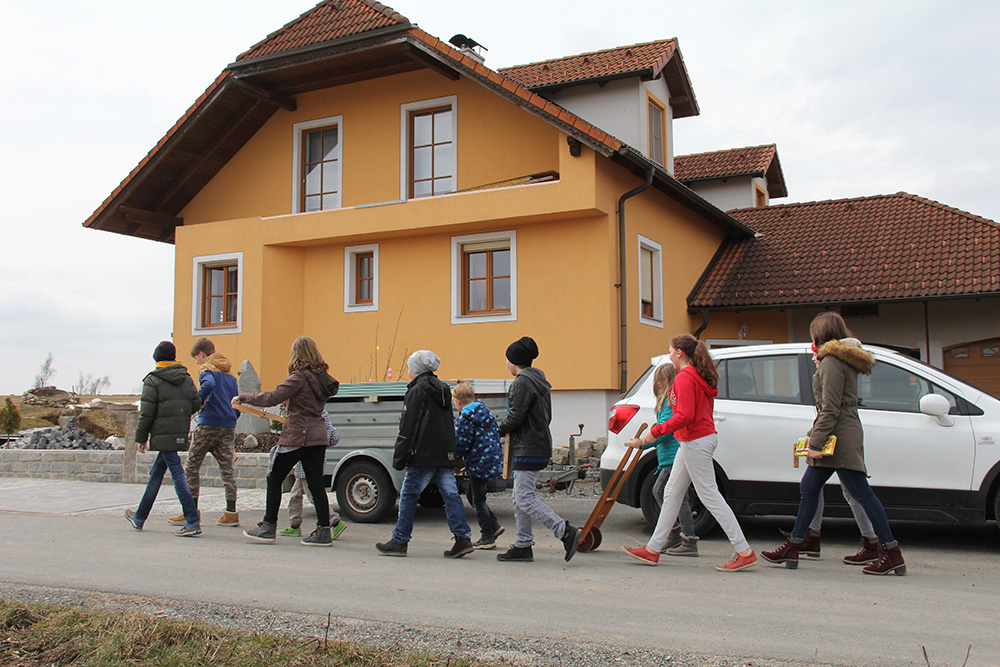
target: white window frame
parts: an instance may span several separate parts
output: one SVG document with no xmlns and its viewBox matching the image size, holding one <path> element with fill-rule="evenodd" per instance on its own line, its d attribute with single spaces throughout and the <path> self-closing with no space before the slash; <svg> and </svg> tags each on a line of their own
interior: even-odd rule
<svg viewBox="0 0 1000 667">
<path fill-rule="evenodd" d="M 663 314 L 662 245 L 638 234 L 637 255 L 637 288 L 636 292 L 639 317 L 641 323 L 659 328 L 664 328 Z M 653 291 L 653 317 L 648 317 L 642 313 L 642 254 L 644 248 L 652 253 L 652 274 L 651 278 Z"/>
<path fill-rule="evenodd" d="M 321 127 L 336 125 L 338 130 L 337 158 L 340 164 L 339 177 L 337 189 L 340 194 L 339 208 L 343 208 L 343 174 L 344 166 L 343 159 L 344 127 L 342 115 L 300 122 L 293 124 L 293 136 L 292 203 L 291 209 L 293 213 L 302 213 L 301 200 L 301 194 L 302 143 L 304 134 Z"/>
<path fill-rule="evenodd" d="M 346 246 L 344 250 L 344 313 L 378 311 L 379 289 L 379 243 L 362 245 Z M 356 303 L 355 280 L 357 259 L 358 255 L 371 251 L 373 264 L 372 297 L 372 303 Z"/>
<path fill-rule="evenodd" d="M 192 284 L 192 305 L 191 336 L 238 334 L 242 332 L 242 305 L 244 294 L 243 282 L 244 278 L 243 252 L 235 252 L 193 257 L 192 262 L 193 279 Z M 223 325 L 208 327 L 202 326 L 203 318 L 203 291 L 204 269 L 208 267 L 233 264 L 235 260 L 237 267 L 238 280 L 237 293 L 237 313 L 235 325 Z"/>
<path fill-rule="evenodd" d="M 462 324 L 490 322 L 509 322 L 517 320 L 517 265 L 516 230 L 501 231 L 451 237 L 451 324 Z M 509 241 L 511 255 L 510 313 L 470 314 L 462 314 L 462 258 L 464 245 L 499 240 Z"/>
<path fill-rule="evenodd" d="M 457 168 L 458 143 L 457 120 L 458 113 L 457 106 L 457 94 L 428 100 L 401 104 L 400 112 L 400 201 L 407 201 L 409 197 L 409 120 L 411 112 L 437 107 L 450 106 L 451 110 L 452 124 L 453 163 L 450 170 L 455 176 L 456 192 L 458 179 Z"/>
</svg>

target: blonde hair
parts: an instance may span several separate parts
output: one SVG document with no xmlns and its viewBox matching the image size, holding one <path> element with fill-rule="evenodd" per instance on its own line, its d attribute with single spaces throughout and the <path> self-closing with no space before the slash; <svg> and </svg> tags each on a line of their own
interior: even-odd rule
<svg viewBox="0 0 1000 667">
<path fill-rule="evenodd" d="M 476 401 L 476 398 L 474 390 L 472 386 L 468 381 L 462 380 L 456 385 L 452 391 L 452 396 L 462 404 L 468 404 Z"/>
<path fill-rule="evenodd" d="M 316 374 L 326 373 L 329 367 L 322 357 L 315 342 L 310 338 L 305 336 L 301 336 L 294 341 L 291 347 L 291 353 L 288 368 L 288 373 L 290 374 L 298 370 L 308 370 Z"/>
<path fill-rule="evenodd" d="M 668 396 L 677 372 L 676 368 L 670 363 L 660 365 L 654 372 L 653 381 L 654 391 L 658 384 L 662 386 L 657 394 L 657 398 L 655 410 L 658 414 Z"/>
</svg>

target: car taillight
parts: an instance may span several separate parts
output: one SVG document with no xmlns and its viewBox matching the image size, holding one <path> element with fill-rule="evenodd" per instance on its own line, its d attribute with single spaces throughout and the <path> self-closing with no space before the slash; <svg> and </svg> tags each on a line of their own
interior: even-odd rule
<svg viewBox="0 0 1000 667">
<path fill-rule="evenodd" d="M 622 430 L 639 410 L 639 405 L 617 405 L 611 409 L 609 417 L 609 430 L 616 434 L 620 433 Z"/>
</svg>

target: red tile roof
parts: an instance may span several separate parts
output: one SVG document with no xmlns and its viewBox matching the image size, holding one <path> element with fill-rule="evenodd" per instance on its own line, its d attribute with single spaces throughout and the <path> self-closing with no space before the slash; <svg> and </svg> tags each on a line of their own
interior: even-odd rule
<svg viewBox="0 0 1000 667">
<path fill-rule="evenodd" d="M 310 46 L 394 25 L 409 24 L 409 20 L 391 8 L 373 0 L 324 0 L 238 56 L 236 61 L 241 61 Z"/>
<path fill-rule="evenodd" d="M 620 75 L 648 72 L 650 77 L 655 77 L 678 49 L 676 38 L 620 47 L 505 68 L 497 71 L 528 88 L 546 87 L 594 79 L 608 78 Z"/>
<path fill-rule="evenodd" d="M 728 213 L 758 232 L 758 238 L 726 243 L 687 300 L 690 308 L 739 309 L 788 305 L 829 304 L 886 300 L 914 300 L 1000 293 L 1000 224 L 913 194 L 897 194 L 736 210 Z"/>
<path fill-rule="evenodd" d="M 767 178 L 769 195 L 774 198 L 787 196 L 787 191 L 775 144 L 763 145 L 678 156 L 674 157 L 674 177 L 685 183 L 742 176 L 759 176 Z"/>
<path fill-rule="evenodd" d="M 674 167 L 674 177 L 683 182 L 746 175 L 764 175 L 772 159 L 777 155 L 776 145 L 766 145 L 731 149 L 687 155 L 675 156 Z"/>
</svg>

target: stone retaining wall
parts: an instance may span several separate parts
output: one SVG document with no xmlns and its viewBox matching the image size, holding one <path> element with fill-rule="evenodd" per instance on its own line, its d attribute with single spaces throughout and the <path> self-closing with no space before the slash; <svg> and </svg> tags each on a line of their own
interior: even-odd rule
<svg viewBox="0 0 1000 667">
<path fill-rule="evenodd" d="M 125 450 L 102 451 L 2 449 L 0 453 L 0 476 L 71 480 L 75 481 L 145 483 L 156 453 L 141 453 Z M 265 453 L 238 453 L 235 469 L 238 488 L 265 488 L 269 454 Z M 201 469 L 201 486 L 206 487 L 219 487 L 223 486 L 216 461 L 209 454 Z M 187 452 L 180 452 L 181 460 L 186 462 Z"/>
</svg>

